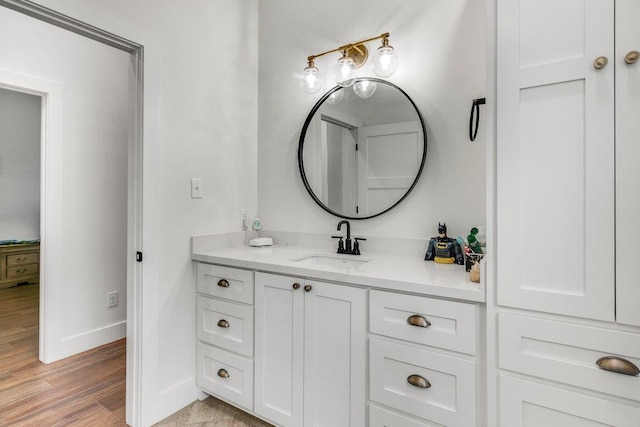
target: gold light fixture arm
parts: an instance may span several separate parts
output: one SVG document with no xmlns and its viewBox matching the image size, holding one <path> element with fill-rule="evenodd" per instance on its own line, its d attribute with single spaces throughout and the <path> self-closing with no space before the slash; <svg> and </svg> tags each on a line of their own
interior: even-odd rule
<svg viewBox="0 0 640 427">
<path fill-rule="evenodd" d="M 387 39 L 391 34 L 387 32 L 377 36 L 341 46 L 337 48 L 313 55 L 308 56 L 307 60 L 309 64 L 312 64 L 315 59 L 322 56 L 335 52 L 341 52 L 351 58 L 358 67 L 362 66 L 366 61 L 368 57 L 368 50 L 364 44 L 368 42 L 380 39 L 383 39 L 383 43 L 388 43 Z"/>
</svg>

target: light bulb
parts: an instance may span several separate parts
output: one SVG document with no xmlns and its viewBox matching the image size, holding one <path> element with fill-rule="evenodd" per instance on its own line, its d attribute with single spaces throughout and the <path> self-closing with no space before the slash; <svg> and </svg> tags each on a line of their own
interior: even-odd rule
<svg viewBox="0 0 640 427">
<path fill-rule="evenodd" d="M 345 53 L 342 58 L 339 59 L 333 71 L 333 76 L 337 84 L 343 87 L 348 87 L 354 84 L 357 79 L 358 75 L 356 66 L 353 60 L 350 58 Z"/>
<path fill-rule="evenodd" d="M 377 54 L 372 58 L 372 68 L 374 73 L 378 76 L 384 78 L 388 77 L 395 73 L 399 64 L 399 60 L 397 55 L 394 51 L 393 47 L 384 42 L 377 50 Z"/>
<path fill-rule="evenodd" d="M 353 85 L 353 89 L 356 95 L 361 98 L 368 98 L 373 95 L 377 87 L 377 83 L 373 81 L 367 80 L 360 80 Z"/>
<path fill-rule="evenodd" d="M 317 92 L 321 90 L 323 86 L 323 80 L 320 73 L 319 69 L 311 64 L 304 69 L 300 81 L 300 85 L 303 90 L 307 93 L 312 94 Z"/>
<path fill-rule="evenodd" d="M 344 97 L 344 91 L 343 89 L 339 89 L 334 92 L 327 98 L 327 102 L 332 105 L 338 104 Z"/>
</svg>

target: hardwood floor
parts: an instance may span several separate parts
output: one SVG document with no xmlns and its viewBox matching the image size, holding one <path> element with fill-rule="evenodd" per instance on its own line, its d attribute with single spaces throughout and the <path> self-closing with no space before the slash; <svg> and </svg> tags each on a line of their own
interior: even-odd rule
<svg viewBox="0 0 640 427">
<path fill-rule="evenodd" d="M 39 302 L 39 286 L 33 284 L 0 290 L 0 426 L 31 427 L 36 426 L 113 427 L 125 426 L 125 391 L 126 343 L 124 339 L 48 365 L 41 363 L 38 358 Z M 204 426 L 211 427 L 266 427 L 270 425 L 248 415 L 216 399 L 210 397 L 201 402 L 197 401 L 157 424 L 158 427 Z"/>
<path fill-rule="evenodd" d="M 0 290 L 0 426 L 125 426 L 125 339 L 47 365 L 38 361 L 39 285 L 27 285 Z"/>
</svg>

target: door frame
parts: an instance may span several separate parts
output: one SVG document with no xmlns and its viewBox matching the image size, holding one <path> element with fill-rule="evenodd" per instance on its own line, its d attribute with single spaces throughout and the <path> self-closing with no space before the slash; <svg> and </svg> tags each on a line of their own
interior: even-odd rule
<svg viewBox="0 0 640 427">
<path fill-rule="evenodd" d="M 142 339 L 142 265 L 136 261 L 136 252 L 142 251 L 143 193 L 143 115 L 144 46 L 27 0 L 0 0 L 0 5 L 39 20 L 128 53 L 131 58 L 131 72 L 129 82 L 130 104 L 130 118 L 128 152 L 127 239 L 127 330 L 126 353 L 126 422 L 130 425 L 139 425 L 141 419 Z M 62 134 L 62 91 L 58 85 L 24 76 L 0 84 L 9 89 L 41 96 L 43 100 L 42 135 L 42 148 L 48 140 Z M 42 177 L 41 216 L 41 232 L 46 237 L 48 223 L 57 219 L 47 217 L 47 213 L 59 213 L 54 202 L 46 206 L 46 190 L 47 178 L 54 178 L 55 171 L 46 166 L 55 164 L 49 153 L 42 152 Z M 53 297 L 42 286 L 40 304 L 40 359 L 47 362 L 46 351 L 47 334 L 45 318 L 50 311 L 50 304 Z M 50 272 L 49 265 L 54 266 L 53 258 L 60 252 L 47 247 L 47 241 L 43 238 L 41 276 L 45 279 Z M 9 72 L 3 75 L 9 80 Z"/>
</svg>

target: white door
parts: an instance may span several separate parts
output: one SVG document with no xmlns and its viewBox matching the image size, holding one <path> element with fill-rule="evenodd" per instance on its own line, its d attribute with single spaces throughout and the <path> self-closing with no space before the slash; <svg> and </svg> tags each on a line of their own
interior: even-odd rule
<svg viewBox="0 0 640 427">
<path fill-rule="evenodd" d="M 305 331 L 304 420 L 304 425 L 312 427 L 358 427 L 366 425 L 366 377 L 367 373 L 366 352 L 366 304 L 367 290 L 319 282 L 305 281 Z"/>
<path fill-rule="evenodd" d="M 261 273 L 256 273 L 255 280 L 255 386 L 254 409 L 256 413 L 285 427 L 301 427 L 303 420 L 302 406 L 303 402 L 303 344 L 304 298 L 303 282 L 290 277 Z"/>
<path fill-rule="evenodd" d="M 614 63 L 614 2 L 610 0 L 498 0 L 498 42 L 497 207 L 497 270 L 498 304 L 603 320 L 614 320 Z M 608 57 L 609 65 L 597 70 L 593 62 L 600 57 Z"/>
<path fill-rule="evenodd" d="M 640 62 L 629 64 L 624 59 L 633 51 L 640 52 L 640 3 L 636 0 L 616 0 L 616 56 L 615 60 L 616 72 L 616 235 L 616 316 L 618 322 L 640 326 L 640 276 L 638 272 L 638 251 L 635 244 L 640 241 L 640 169 L 637 164 L 640 157 L 640 131 L 638 125 L 640 114 Z"/>
<path fill-rule="evenodd" d="M 417 121 L 362 127 L 358 129 L 358 212 L 360 216 L 368 216 L 383 212 L 403 197 L 414 181 L 422 160 L 424 145 L 421 125 Z"/>
</svg>

